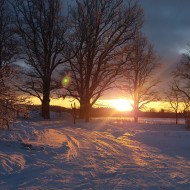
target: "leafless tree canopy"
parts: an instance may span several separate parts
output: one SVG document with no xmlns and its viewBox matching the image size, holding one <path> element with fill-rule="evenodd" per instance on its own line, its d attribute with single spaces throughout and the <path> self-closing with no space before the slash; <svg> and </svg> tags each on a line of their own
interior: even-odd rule
<svg viewBox="0 0 190 190">
<path fill-rule="evenodd" d="M 0 0 L 0 40 L 0 68 L 9 64 L 15 61 L 17 53 L 18 53 L 18 49 L 17 42 L 19 41 L 16 41 L 14 27 L 13 29 L 13 24 L 14 20 L 13 19 L 13 15 L 11 14 L 10 7 L 6 0 Z"/>
<path fill-rule="evenodd" d="M 173 74 L 175 83 L 175 89 L 182 93 L 183 94 L 190 100 L 190 48 L 187 52 L 187 53 L 182 54 L 181 60 L 177 66 L 176 70 Z"/>
<path fill-rule="evenodd" d="M 67 88 L 69 94 L 80 102 L 81 113 L 84 114 L 87 121 L 89 118 L 89 112 L 91 107 L 102 94 L 108 89 L 109 89 L 116 79 L 116 78 L 121 71 L 121 55 L 123 48 L 127 44 L 133 39 L 136 32 L 141 28 L 142 22 L 143 12 L 140 6 L 134 1 L 130 1 L 116 0 L 76 0 L 75 5 L 71 10 L 71 33 L 68 44 L 68 48 L 70 49 L 68 56 L 76 54 L 76 56 L 69 60 L 69 65 L 67 69 L 70 73 L 72 83 Z"/>
<path fill-rule="evenodd" d="M 178 113 L 180 109 L 180 101 L 182 101 L 181 93 L 177 90 L 176 90 L 174 86 L 170 86 L 170 89 L 166 92 L 165 96 L 166 94 L 166 101 L 168 101 L 170 105 L 171 110 L 175 112 L 176 116 L 176 124 L 178 124 Z"/>
<path fill-rule="evenodd" d="M 189 112 L 190 102 L 190 50 L 189 45 L 187 51 L 187 52 L 183 54 L 182 55 L 181 59 L 177 66 L 175 71 L 173 74 L 173 86 L 174 90 L 180 95 L 178 96 L 183 97 L 179 99 L 183 104 L 183 111 Z M 187 119 L 188 127 L 189 125 L 189 115 L 186 115 Z"/>
<path fill-rule="evenodd" d="M 13 16 L 10 7 L 7 0 L 0 0 L 0 126 L 1 128 L 4 124 L 5 125 L 9 128 L 10 121 L 14 119 L 15 113 L 15 103 L 17 102 L 17 98 L 15 94 L 15 93 L 11 87 L 11 79 L 13 71 L 11 64 L 15 61 L 17 57 L 18 51 L 17 41 L 15 37 L 15 33 L 13 25 L 14 19 L 13 21 Z"/>
<path fill-rule="evenodd" d="M 17 20 L 17 32 L 19 36 L 22 49 L 22 57 L 27 65 L 25 70 L 21 79 L 24 83 L 24 85 L 20 87 L 21 90 L 39 98 L 42 103 L 42 116 L 45 118 L 49 118 L 49 106 L 50 98 L 51 82 L 52 74 L 56 67 L 64 62 L 62 54 L 64 50 L 65 21 L 64 19 L 62 7 L 61 0 L 15 0 L 14 7 L 15 13 Z"/>
<path fill-rule="evenodd" d="M 166 101 L 168 101 L 170 106 L 171 111 L 175 112 L 176 116 L 176 124 L 178 124 L 178 113 L 181 112 L 185 113 L 189 111 L 190 106 L 190 102 L 188 97 L 183 91 L 183 89 L 181 92 L 178 81 L 174 80 L 176 79 L 174 77 L 170 83 L 172 85 L 170 85 L 168 90 L 165 94 L 166 98 Z M 184 115 L 185 117 L 187 116 L 185 115 Z"/>
<path fill-rule="evenodd" d="M 155 90 L 155 86 L 157 85 L 159 81 L 154 77 L 156 70 L 159 66 L 158 62 L 158 58 L 155 53 L 152 46 L 142 34 L 138 33 L 135 38 L 135 39 L 127 49 L 130 53 L 128 54 L 124 52 L 124 56 L 126 57 L 126 61 L 124 66 L 123 69 L 123 78 L 119 87 L 122 91 L 134 101 L 133 105 L 135 117 L 135 121 L 139 120 L 138 119 L 138 111 L 146 104 L 150 102 L 158 100 L 158 95 Z"/>
</svg>

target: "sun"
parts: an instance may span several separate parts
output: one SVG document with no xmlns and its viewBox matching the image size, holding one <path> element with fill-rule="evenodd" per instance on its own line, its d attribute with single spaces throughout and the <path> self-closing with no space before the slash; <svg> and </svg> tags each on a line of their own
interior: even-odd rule
<svg viewBox="0 0 190 190">
<path fill-rule="evenodd" d="M 133 109 L 129 100 L 125 99 L 115 99 L 111 101 L 112 107 L 114 107 L 116 110 L 121 111 L 131 111 Z"/>
</svg>

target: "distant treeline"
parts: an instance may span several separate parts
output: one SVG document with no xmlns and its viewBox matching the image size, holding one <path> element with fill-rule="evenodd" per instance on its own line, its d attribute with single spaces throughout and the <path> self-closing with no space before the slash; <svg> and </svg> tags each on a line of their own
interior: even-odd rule
<svg viewBox="0 0 190 190">
<path fill-rule="evenodd" d="M 117 109 L 111 108 L 92 108 L 91 113 L 90 112 L 91 117 L 133 117 L 133 113 L 132 111 L 128 112 L 123 112 L 115 110 Z M 138 117 L 142 117 L 159 118 L 175 118 L 175 116 L 176 116 L 174 112 L 170 112 L 161 110 L 162 111 L 145 111 L 147 112 L 140 111 L 138 115 L 140 116 Z M 58 112 L 67 112 L 72 114 L 72 109 L 67 108 L 58 106 L 51 106 L 50 109 L 51 111 Z M 40 110 L 41 107 L 37 105 L 31 105 L 30 108 L 32 110 Z M 184 113 L 178 113 L 178 117 L 180 118 L 184 118 Z M 79 115 L 79 109 L 76 109 L 76 114 Z"/>
</svg>

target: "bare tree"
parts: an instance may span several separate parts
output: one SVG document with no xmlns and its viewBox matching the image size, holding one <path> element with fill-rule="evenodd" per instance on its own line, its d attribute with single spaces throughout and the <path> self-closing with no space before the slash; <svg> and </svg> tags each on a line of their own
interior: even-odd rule
<svg viewBox="0 0 190 190">
<path fill-rule="evenodd" d="M 16 18 L 17 20 L 16 25 L 18 34 L 20 38 L 20 42 L 22 47 L 22 57 L 25 61 L 26 65 L 24 72 L 23 71 L 20 83 L 25 84 L 21 86 L 20 85 L 19 89 L 33 96 L 37 97 L 41 100 L 42 106 L 42 117 L 49 119 L 50 117 L 49 112 L 50 92 L 52 88 L 52 75 L 56 68 L 61 64 L 65 62 L 62 55 L 65 45 L 64 41 L 66 29 L 61 0 L 15 0 L 14 7 Z"/>
<path fill-rule="evenodd" d="M 190 46 L 188 46 L 187 52 L 183 54 L 182 55 L 181 59 L 176 68 L 175 72 L 173 74 L 175 85 L 175 89 L 182 93 L 183 94 L 190 100 Z"/>
<path fill-rule="evenodd" d="M 16 60 L 16 56 L 18 52 L 18 47 L 17 45 L 18 41 L 16 40 L 15 33 L 13 25 L 14 19 L 13 21 L 13 16 L 9 5 L 6 0 L 0 0 L 0 40 L 0 68 L 4 67 L 13 62 Z"/>
<path fill-rule="evenodd" d="M 157 101 L 159 98 L 157 93 L 155 89 L 156 86 L 159 82 L 159 80 L 154 77 L 155 73 L 156 72 L 159 65 L 158 61 L 158 57 L 156 55 L 152 46 L 142 34 L 138 33 L 135 38 L 135 39 L 131 44 L 129 48 L 131 49 L 130 54 L 126 57 L 124 51 L 124 60 L 126 60 L 125 64 L 123 68 L 123 77 L 120 85 L 118 85 L 121 90 L 131 99 L 133 100 L 134 120 L 136 122 L 138 122 L 138 113 L 140 109 L 148 103 L 152 102 L 153 101 Z"/>
<path fill-rule="evenodd" d="M 71 84 L 65 87 L 68 91 L 70 96 L 71 96 L 78 100 L 80 104 L 80 113 L 82 117 L 89 121 L 89 115 L 92 106 L 105 91 L 111 88 L 121 70 L 121 55 L 124 46 L 129 43 L 131 39 L 133 39 L 135 34 L 142 25 L 143 11 L 139 5 L 133 1 L 128 1 L 126 5 L 124 0 L 75 0 L 75 6 L 71 10 L 71 17 L 72 31 L 69 43 L 70 55 L 77 54 L 74 58 L 69 60 L 68 74 L 71 79 Z M 79 52 L 75 52 L 79 49 Z"/>
<path fill-rule="evenodd" d="M 168 92 L 165 93 L 166 97 L 166 100 L 169 102 L 171 110 L 175 112 L 176 116 L 176 124 L 178 124 L 178 115 L 179 111 L 184 113 L 188 113 L 189 112 L 190 102 L 189 98 L 180 90 L 179 86 L 179 82 L 174 79 L 173 80 L 171 83 L 171 85 L 168 91 Z M 186 118 L 186 115 L 185 116 Z"/>
<path fill-rule="evenodd" d="M 18 51 L 17 40 L 16 41 L 15 31 L 13 26 L 14 18 L 12 14 L 11 9 L 8 3 L 8 1 L 4 0 L 0 0 L 0 53 L 0 126 L 5 125 L 9 128 L 10 121 L 15 117 L 15 110 L 14 106 L 17 98 L 16 95 L 11 86 L 11 81 L 13 70 L 13 68 L 11 64 L 12 63 L 16 60 Z"/>
<path fill-rule="evenodd" d="M 180 109 L 181 93 L 177 90 L 173 87 L 175 86 L 170 86 L 170 87 L 169 91 L 165 93 L 166 97 L 166 100 L 169 102 L 171 110 L 175 112 L 176 122 L 177 125 L 178 123 L 178 113 Z"/>
<path fill-rule="evenodd" d="M 0 127 L 4 126 L 5 125 L 9 128 L 9 122 L 14 116 L 14 111 L 13 107 L 11 103 L 13 99 L 12 95 L 13 95 L 10 90 L 10 88 L 6 83 L 7 80 L 6 80 L 10 75 L 8 68 L 10 66 L 2 66 L 0 69 L 0 85 L 0 104 Z"/>
<path fill-rule="evenodd" d="M 188 108 L 184 111 L 188 111 L 189 105 L 188 107 L 190 100 L 190 46 L 189 44 L 186 52 L 182 54 L 181 59 L 178 64 L 176 68 L 175 72 L 173 72 L 174 82 L 174 86 L 175 90 L 183 96 L 186 97 L 186 101 L 183 101 L 185 106 Z M 187 113 L 186 118 L 187 116 L 186 121 L 189 127 L 190 120 L 189 117 L 189 113 L 188 115 Z"/>
</svg>

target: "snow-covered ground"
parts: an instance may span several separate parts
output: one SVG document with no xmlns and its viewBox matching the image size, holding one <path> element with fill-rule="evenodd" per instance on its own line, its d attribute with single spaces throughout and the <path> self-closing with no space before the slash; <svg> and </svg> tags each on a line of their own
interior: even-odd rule
<svg viewBox="0 0 190 190">
<path fill-rule="evenodd" d="M 65 189 L 78 189 L 117 190 L 121 189 L 132 190 L 172 190 L 177 189 L 190 190 L 190 132 L 186 129 L 184 124 L 177 125 L 171 124 L 142 123 L 137 124 L 123 120 L 107 120 L 101 119 L 86 123 L 80 121 L 74 125 L 72 119 L 69 115 L 65 115 L 60 119 L 55 118 L 49 121 L 38 119 L 20 120 L 15 123 L 11 131 L 0 130 L 0 189 L 4 190 L 11 189 L 22 189 L 39 190 L 44 189 L 48 190 Z"/>
</svg>

